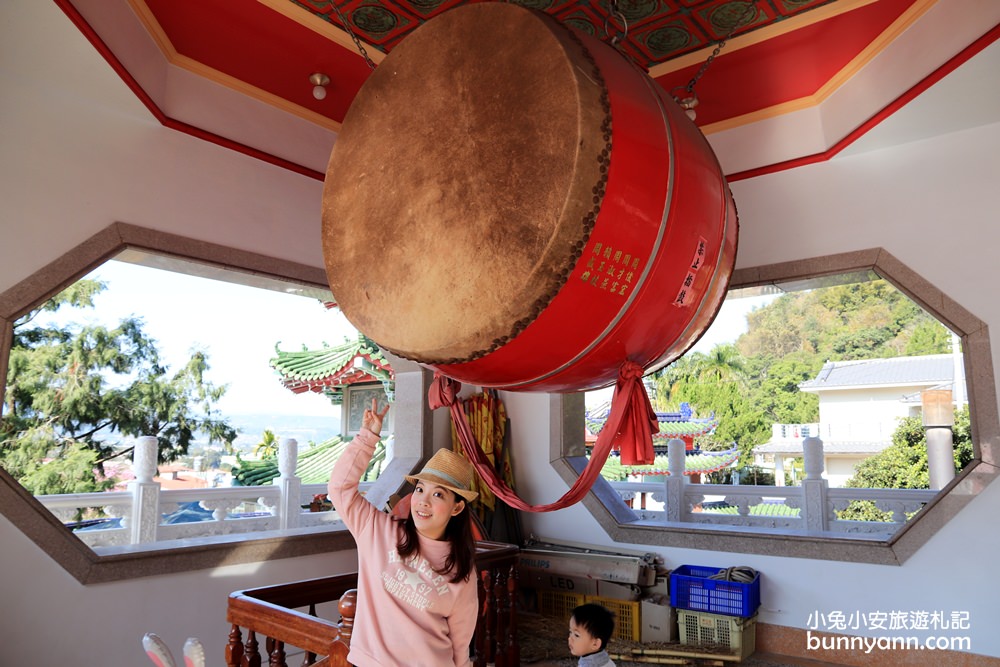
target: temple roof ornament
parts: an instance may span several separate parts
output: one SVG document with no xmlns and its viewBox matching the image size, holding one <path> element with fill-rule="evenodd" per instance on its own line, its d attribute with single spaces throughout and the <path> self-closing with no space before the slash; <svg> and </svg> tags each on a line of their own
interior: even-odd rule
<svg viewBox="0 0 1000 667">
<path fill-rule="evenodd" d="M 394 373 L 387 359 L 374 341 L 359 333 L 356 339 L 346 341 L 338 346 L 325 345 L 319 349 L 305 349 L 293 352 L 280 350 L 277 343 L 275 347 L 277 356 L 271 359 L 269 363 L 281 377 L 283 386 L 297 394 L 309 391 L 327 395 L 334 404 L 342 404 L 345 387 L 351 384 L 381 382 L 389 400 L 393 400 L 394 386 Z"/>
</svg>

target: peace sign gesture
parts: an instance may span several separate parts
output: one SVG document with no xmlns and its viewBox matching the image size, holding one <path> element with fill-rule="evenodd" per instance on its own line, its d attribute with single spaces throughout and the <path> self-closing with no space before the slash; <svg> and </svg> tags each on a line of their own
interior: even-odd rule
<svg viewBox="0 0 1000 667">
<path fill-rule="evenodd" d="M 379 436 L 383 420 L 389 409 L 388 403 L 383 410 L 379 412 L 376 399 L 372 397 L 371 404 L 371 408 L 366 408 L 363 414 L 362 421 L 362 427 L 367 429 Z"/>
</svg>

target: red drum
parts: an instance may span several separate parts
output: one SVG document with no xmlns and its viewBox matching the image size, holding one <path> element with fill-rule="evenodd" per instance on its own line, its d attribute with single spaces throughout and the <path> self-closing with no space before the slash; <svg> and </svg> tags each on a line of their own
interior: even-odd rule
<svg viewBox="0 0 1000 667">
<path fill-rule="evenodd" d="M 725 295 L 736 254 L 737 218 L 731 194 L 714 154 L 697 128 L 662 89 L 612 47 L 566 27 L 545 14 L 507 3 L 479 3 L 450 10 L 417 29 L 385 58 L 360 91 L 345 120 L 329 163 L 323 198 L 323 248 L 331 289 L 348 320 L 382 347 L 463 382 L 512 390 L 576 391 L 612 384 L 626 359 L 647 369 L 672 361 L 693 345 L 713 320 Z"/>
</svg>

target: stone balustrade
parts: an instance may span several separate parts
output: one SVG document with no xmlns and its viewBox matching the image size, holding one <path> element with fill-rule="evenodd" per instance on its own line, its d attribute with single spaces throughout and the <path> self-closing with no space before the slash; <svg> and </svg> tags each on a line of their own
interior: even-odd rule
<svg viewBox="0 0 1000 667">
<path fill-rule="evenodd" d="M 668 468 L 671 474 L 656 482 L 616 482 L 611 484 L 644 523 L 708 528 L 727 526 L 815 535 L 888 538 L 936 495 L 934 490 L 830 488 L 823 476 L 823 443 L 818 437 L 807 437 L 803 442 L 805 478 L 794 487 L 692 484 L 684 473 L 684 442 L 672 439 L 668 448 Z M 296 475 L 297 443 L 287 438 L 279 444 L 279 476 L 269 486 L 165 490 L 155 480 L 156 438 L 141 438 L 135 450 L 136 480 L 123 492 L 38 496 L 39 501 L 65 523 L 70 523 L 86 508 L 98 508 L 104 516 L 103 523 L 75 533 L 92 548 L 138 545 L 238 534 L 267 532 L 340 525 L 336 511 L 312 512 L 308 509 L 314 495 L 326 493 L 326 484 L 304 485 Z M 877 509 L 891 514 L 890 521 L 847 521 L 837 515 L 856 501 L 871 501 Z M 175 516 L 193 506 L 201 512 L 197 517 Z"/>
<path fill-rule="evenodd" d="M 668 469 L 671 474 L 656 482 L 614 482 L 610 485 L 632 506 L 640 521 L 649 524 L 704 526 L 736 526 L 813 535 L 888 538 L 937 494 L 934 490 L 841 488 L 830 489 L 823 476 L 823 442 L 817 437 L 807 437 L 803 442 L 805 476 L 799 487 L 771 486 L 692 484 L 684 472 L 684 441 L 671 439 L 668 446 Z M 871 501 L 880 511 L 892 513 L 890 521 L 859 521 L 840 519 L 837 515 L 857 501 Z"/>
<path fill-rule="evenodd" d="M 280 441 L 278 456 L 279 476 L 268 486 L 187 489 L 177 490 L 163 489 L 156 480 L 157 442 L 155 437 L 138 438 L 133 457 L 133 468 L 137 478 L 130 483 L 127 491 L 102 493 L 37 496 L 38 500 L 64 523 L 80 524 L 77 520 L 87 509 L 102 516 L 74 533 L 91 548 L 144 545 L 175 540 L 249 533 L 277 531 L 337 524 L 340 520 L 336 512 L 311 512 L 309 505 L 315 495 L 326 493 L 326 484 L 304 485 L 296 475 L 297 442 L 291 438 Z M 362 491 L 371 484 L 361 484 Z"/>
</svg>

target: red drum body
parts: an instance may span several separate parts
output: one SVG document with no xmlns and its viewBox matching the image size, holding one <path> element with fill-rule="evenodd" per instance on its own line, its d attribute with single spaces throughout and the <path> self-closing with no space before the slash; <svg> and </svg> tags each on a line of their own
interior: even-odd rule
<svg viewBox="0 0 1000 667">
<path fill-rule="evenodd" d="M 676 359 L 700 338 L 721 307 L 735 260 L 738 226 L 734 202 L 717 160 L 701 133 L 664 91 L 616 50 L 593 38 L 575 32 L 545 15 L 510 4 L 478 3 L 451 10 L 423 25 L 389 54 L 363 87 L 349 113 L 331 157 L 324 194 L 323 229 L 324 253 L 331 288 L 347 319 L 385 349 L 467 383 L 510 390 L 577 391 L 610 385 L 627 359 L 648 370 Z"/>
</svg>

